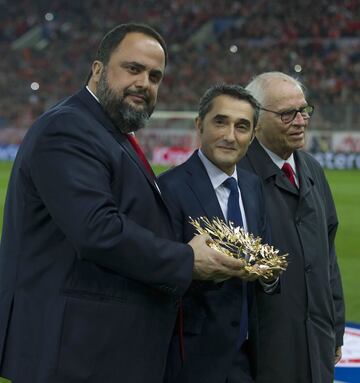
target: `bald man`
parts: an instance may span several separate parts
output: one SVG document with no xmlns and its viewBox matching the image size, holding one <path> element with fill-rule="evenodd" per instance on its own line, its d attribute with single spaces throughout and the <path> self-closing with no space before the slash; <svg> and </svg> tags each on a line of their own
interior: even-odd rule
<svg viewBox="0 0 360 383">
<path fill-rule="evenodd" d="M 257 300 L 260 320 L 259 349 L 259 362 L 256 383 L 329 383 L 333 381 L 334 366 L 341 357 L 341 346 L 343 342 L 344 324 L 344 305 L 341 279 L 336 257 L 334 243 L 338 222 L 332 195 L 323 171 L 318 163 L 308 154 L 303 151 L 306 131 L 315 107 L 308 104 L 301 83 L 288 75 L 278 72 L 268 72 L 255 77 L 246 88 L 262 105 L 256 131 L 256 136 L 240 166 L 257 174 L 263 181 L 273 244 L 282 253 L 289 253 L 289 265 L 286 273 L 281 276 L 282 294 L 270 296 L 259 296 Z"/>
</svg>

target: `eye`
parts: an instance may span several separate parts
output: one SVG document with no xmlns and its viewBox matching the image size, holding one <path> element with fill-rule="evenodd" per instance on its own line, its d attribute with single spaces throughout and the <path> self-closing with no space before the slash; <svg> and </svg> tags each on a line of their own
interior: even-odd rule
<svg viewBox="0 0 360 383">
<path fill-rule="evenodd" d="M 282 117 L 285 119 L 291 119 L 297 111 L 295 110 L 288 110 L 290 111 L 285 111 L 281 113 Z"/>
<path fill-rule="evenodd" d="M 159 73 L 152 73 L 151 71 L 149 78 L 152 83 L 156 84 L 160 83 L 162 79 L 162 75 Z"/>
<path fill-rule="evenodd" d="M 131 74 L 135 75 L 136 74 L 140 73 L 142 69 L 141 66 L 140 66 L 135 63 L 122 63 L 122 65 L 121 65 L 125 70 Z"/>
<path fill-rule="evenodd" d="M 135 65 L 129 65 L 128 68 L 127 68 L 130 73 L 139 73 L 140 71 L 140 69 Z"/>
<path fill-rule="evenodd" d="M 225 124 L 225 119 L 220 117 L 215 117 L 214 119 L 214 123 L 219 126 L 221 126 Z"/>
<path fill-rule="evenodd" d="M 247 131 L 249 130 L 249 126 L 245 124 L 239 124 L 235 126 L 237 130 Z"/>
<path fill-rule="evenodd" d="M 246 120 L 241 120 L 235 124 L 235 128 L 238 130 L 245 132 L 249 131 L 251 127 L 250 122 Z"/>
</svg>

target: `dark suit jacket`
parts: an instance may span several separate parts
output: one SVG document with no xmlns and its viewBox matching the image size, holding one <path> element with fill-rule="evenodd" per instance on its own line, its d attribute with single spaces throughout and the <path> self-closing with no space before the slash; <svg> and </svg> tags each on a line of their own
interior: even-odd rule
<svg viewBox="0 0 360 383">
<path fill-rule="evenodd" d="M 242 167 L 259 175 L 264 184 L 264 189 L 273 245 L 283 253 L 289 253 L 289 264 L 287 270 L 281 277 L 282 294 L 257 299 L 260 325 L 259 342 L 259 366 L 257 383 L 277 382 L 282 383 L 296 382 L 301 383 L 328 383 L 333 381 L 334 357 L 335 346 L 341 345 L 344 329 L 344 305 L 340 274 L 336 259 L 334 241 L 338 223 L 332 195 L 323 171 L 317 161 L 310 155 L 302 151 L 295 151 L 294 155 L 300 182 L 300 190 L 293 187 L 285 176 L 266 153 L 257 140 L 254 140 L 244 158 L 240 163 Z"/>
<path fill-rule="evenodd" d="M 236 342 L 239 336 L 239 324 L 242 301 L 241 297 L 242 281 L 234 278 L 218 285 L 212 282 L 195 282 L 183 299 L 184 313 L 185 353 L 185 363 L 178 376 L 178 371 L 169 371 L 175 376 L 168 381 L 199 383 L 197 382 L 216 383 L 225 382 L 227 376 L 237 352 Z M 194 228 L 189 223 L 189 216 L 194 218 L 202 216 L 224 218 L 214 190 L 209 177 L 196 151 L 185 163 L 171 170 L 160 176 L 159 183 L 163 195 L 169 206 L 178 240 L 185 242 L 189 241 L 194 235 Z M 267 230 L 263 195 L 261 183 L 257 177 L 238 168 L 238 178 L 245 210 L 249 231 L 266 239 L 268 234 Z M 169 363 L 175 364 L 170 354 Z M 169 366 L 169 369 L 177 367 Z"/>
<path fill-rule="evenodd" d="M 125 136 L 116 129 L 87 90 L 83 90 L 51 109 L 37 120 L 25 137 L 15 161 L 8 189 L 0 254 L 0 376 L 9 377 L 14 383 L 87 382 L 158 383 L 162 381 L 166 356 L 176 317 L 178 296 L 183 294 L 190 284 L 193 264 L 193 253 L 190 246 L 168 240 L 173 237 L 169 215 L 161 196 Z"/>
</svg>

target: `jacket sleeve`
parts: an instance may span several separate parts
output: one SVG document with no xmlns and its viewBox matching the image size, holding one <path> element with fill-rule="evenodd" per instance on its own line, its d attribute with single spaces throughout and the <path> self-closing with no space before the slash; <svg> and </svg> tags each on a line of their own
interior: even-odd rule
<svg viewBox="0 0 360 383">
<path fill-rule="evenodd" d="M 264 191 L 262 183 L 259 178 L 259 208 L 261 229 L 261 233 L 262 243 L 271 245 L 271 236 L 269 220 L 267 218 L 266 204 L 265 202 Z M 280 293 L 281 289 L 281 276 L 274 282 L 266 283 L 259 279 L 258 288 L 259 286 L 261 291 L 267 294 L 275 294 Z"/>
<path fill-rule="evenodd" d="M 172 183 L 170 179 L 165 174 L 158 177 L 158 183 L 167 206 L 171 214 L 172 225 L 175 233 L 176 240 L 185 244 L 186 240 L 184 232 L 185 220 L 184 213 L 177 195 L 177 192 L 180 192 L 178 187 Z M 184 192 L 184 190 L 181 191 Z"/>
<path fill-rule="evenodd" d="M 85 129 L 86 122 L 76 114 L 66 113 L 49 122 L 37 142 L 29 164 L 32 181 L 51 218 L 74 247 L 79 258 L 96 263 L 125 277 L 156 286 L 167 285 L 173 294 L 181 295 L 190 285 L 193 265 L 193 252 L 190 246 L 158 237 L 150 230 L 128 217 L 130 209 L 139 209 L 137 213 L 141 218 L 141 210 L 131 195 L 140 191 L 132 191 L 125 196 L 130 200 L 126 209 L 120 212 L 115 202 L 112 187 L 112 179 L 114 171 L 107 150 L 94 132 Z M 142 189 L 143 195 L 150 192 Z"/>
<path fill-rule="evenodd" d="M 330 286 L 333 300 L 335 328 L 335 346 L 337 347 L 343 345 L 343 338 L 345 327 L 345 305 L 340 270 L 338 265 L 335 247 L 335 238 L 338 226 L 338 220 L 335 206 L 332 194 L 324 172 L 320 165 L 316 160 L 309 156 L 306 162 L 312 168 L 312 174 L 318 179 L 322 194 L 325 207 L 325 211 L 328 231 L 328 243 Z"/>
<path fill-rule="evenodd" d="M 335 248 L 335 236 L 337 231 L 338 223 L 337 215 L 332 195 L 328 183 L 324 176 L 325 201 L 326 205 L 328 228 L 329 253 L 330 265 L 330 280 L 335 313 L 336 346 L 341 346 L 343 343 L 343 337 L 345 326 L 345 307 L 342 284 Z"/>
</svg>

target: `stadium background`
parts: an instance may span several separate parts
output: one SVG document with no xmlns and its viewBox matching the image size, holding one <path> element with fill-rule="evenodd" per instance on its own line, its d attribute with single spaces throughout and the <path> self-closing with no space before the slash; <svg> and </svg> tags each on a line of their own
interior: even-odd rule
<svg viewBox="0 0 360 383">
<path fill-rule="evenodd" d="M 18 146 L 32 121 L 46 109 L 84 84 L 99 41 L 105 32 L 117 24 L 130 21 L 144 22 L 151 25 L 164 35 L 169 48 L 169 64 L 160 90 L 157 108 L 147 129 L 138 134 L 147 154 L 159 171 L 185 159 L 197 144 L 193 121 L 199 97 L 213 83 L 223 81 L 245 84 L 256 74 L 266 71 L 279 70 L 298 77 L 306 85 L 308 101 L 315 105 L 315 113 L 311 122 L 306 149 L 313 153 L 327 170 L 327 175 L 336 201 L 340 222 L 337 243 L 338 256 L 344 283 L 347 321 L 360 322 L 360 261 L 359 257 L 360 241 L 360 115 L 359 111 L 360 93 L 360 0 L 292 0 L 268 1 L 264 0 L 218 1 L 158 0 L 154 1 L 70 0 L 0 0 L 0 129 L 0 161 L 0 196 L 0 212 L 1 216 L 11 164 Z M 360 346 L 356 357 L 360 362 Z"/>
</svg>

